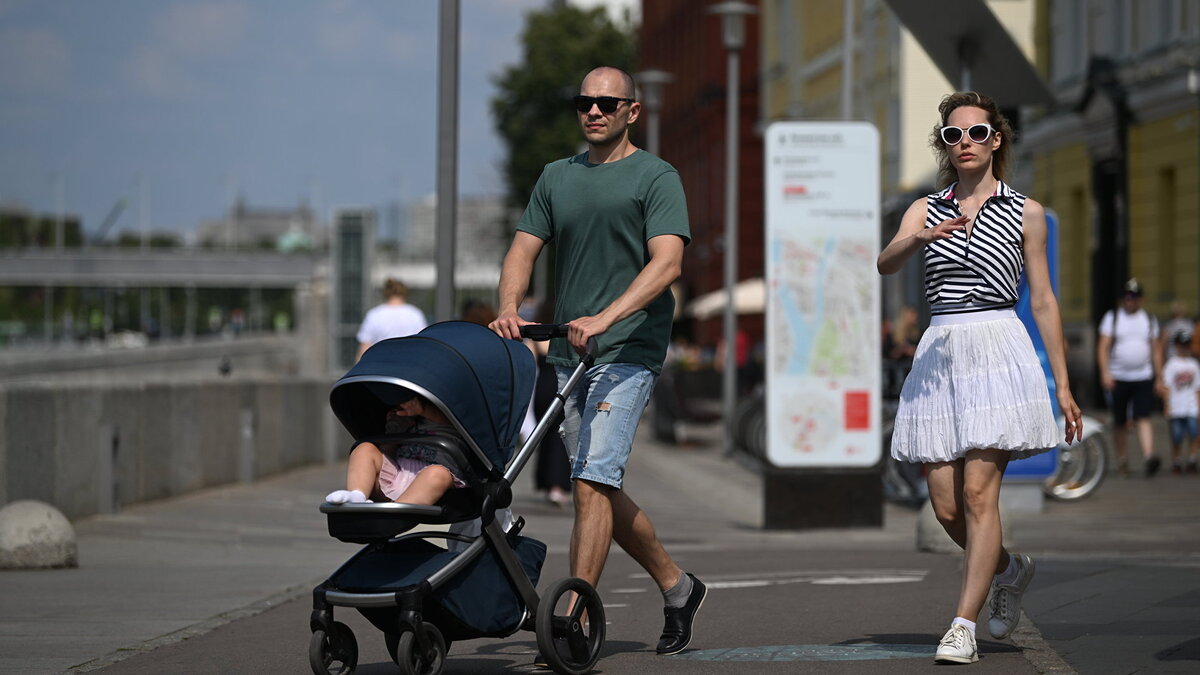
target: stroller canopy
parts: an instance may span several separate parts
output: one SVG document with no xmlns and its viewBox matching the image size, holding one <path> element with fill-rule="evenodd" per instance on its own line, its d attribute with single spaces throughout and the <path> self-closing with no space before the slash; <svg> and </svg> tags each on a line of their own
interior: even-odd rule
<svg viewBox="0 0 1200 675">
<path fill-rule="evenodd" d="M 489 468 L 502 468 L 511 458 L 536 378 L 536 366 L 532 352 L 521 342 L 502 338 L 484 326 L 462 321 L 450 321 L 431 325 L 416 335 L 381 341 L 368 349 L 357 364 L 335 383 L 330 395 L 330 405 L 337 418 L 356 440 L 384 434 L 386 412 L 415 392 L 427 397 L 447 415 L 473 449 L 490 463 Z"/>
</svg>

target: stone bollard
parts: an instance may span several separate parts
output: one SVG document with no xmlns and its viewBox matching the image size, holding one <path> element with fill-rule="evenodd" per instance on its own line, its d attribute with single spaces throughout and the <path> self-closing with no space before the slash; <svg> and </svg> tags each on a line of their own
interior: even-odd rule
<svg viewBox="0 0 1200 675">
<path fill-rule="evenodd" d="M 46 503 L 32 500 L 19 500 L 0 508 L 0 569 L 24 569 L 78 567 L 77 547 L 74 529 L 68 519 L 56 508 Z"/>
<path fill-rule="evenodd" d="M 937 519 L 934 513 L 931 500 L 926 500 L 920 512 L 917 523 L 916 540 L 917 550 L 936 553 L 961 553 L 962 549 L 951 539 Z M 1011 527 L 1008 508 L 1002 503 L 1000 507 L 1002 530 L 1002 540 L 1005 547 L 1010 547 L 1011 537 Z"/>
</svg>

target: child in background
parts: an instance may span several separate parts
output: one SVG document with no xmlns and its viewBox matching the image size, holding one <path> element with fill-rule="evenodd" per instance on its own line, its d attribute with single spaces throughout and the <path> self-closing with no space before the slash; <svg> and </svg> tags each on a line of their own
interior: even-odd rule
<svg viewBox="0 0 1200 675">
<path fill-rule="evenodd" d="M 1192 337 L 1189 333 L 1173 335 L 1173 352 L 1163 368 L 1163 379 L 1168 391 L 1164 413 L 1169 420 L 1172 443 L 1172 473 L 1179 474 L 1185 472 L 1192 474 L 1197 473 L 1197 454 L 1200 449 L 1200 437 L 1197 432 L 1197 419 L 1200 414 L 1200 363 L 1191 354 L 1190 348 Z M 1191 446 L 1185 470 L 1182 460 L 1182 451 L 1185 443 Z"/>
<path fill-rule="evenodd" d="M 379 445 L 365 441 L 352 449 L 347 470 L 346 489 L 334 491 L 325 498 L 327 502 L 334 504 L 386 501 L 428 505 L 436 504 L 450 487 L 466 487 L 465 477 L 468 467 L 459 466 L 455 460 L 433 446 L 411 441 L 399 444 L 385 443 Z M 415 394 L 399 402 L 387 414 L 385 434 L 434 434 L 460 436 L 443 413 L 426 399 Z"/>
</svg>

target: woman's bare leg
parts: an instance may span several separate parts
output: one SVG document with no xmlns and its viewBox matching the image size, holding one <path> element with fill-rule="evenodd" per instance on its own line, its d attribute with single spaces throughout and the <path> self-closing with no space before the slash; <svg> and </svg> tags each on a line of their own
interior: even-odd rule
<svg viewBox="0 0 1200 675">
<path fill-rule="evenodd" d="M 1009 452 L 989 449 L 972 449 L 966 455 L 963 467 L 962 501 L 966 523 L 966 540 L 963 583 L 956 615 L 973 621 L 978 617 L 989 592 L 993 576 L 1004 569 L 1001 562 L 1007 565 L 1008 557 L 1002 548 L 1002 532 L 999 508 L 999 493 L 1004 471 L 1009 458 Z"/>
</svg>

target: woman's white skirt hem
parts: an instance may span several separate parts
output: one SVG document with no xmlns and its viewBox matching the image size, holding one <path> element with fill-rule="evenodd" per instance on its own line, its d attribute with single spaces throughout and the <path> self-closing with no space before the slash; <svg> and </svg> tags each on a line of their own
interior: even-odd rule
<svg viewBox="0 0 1200 675">
<path fill-rule="evenodd" d="M 894 459 L 912 462 L 944 462 L 959 459 L 972 449 L 998 449 L 1010 452 L 1012 460 L 1028 457 L 1056 448 L 1059 435 L 1053 416 L 1046 379 L 1025 327 L 1013 314 L 1003 317 L 935 325 L 925 331 L 915 353 L 913 369 L 905 380 L 895 420 L 891 449 Z"/>
</svg>

